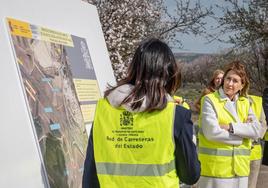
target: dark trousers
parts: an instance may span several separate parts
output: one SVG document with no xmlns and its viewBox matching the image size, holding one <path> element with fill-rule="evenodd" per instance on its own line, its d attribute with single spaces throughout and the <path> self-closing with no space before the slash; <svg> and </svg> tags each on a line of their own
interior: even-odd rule
<svg viewBox="0 0 268 188">
<path fill-rule="evenodd" d="M 263 156 L 262 163 L 263 165 L 267 165 L 268 167 L 268 141 L 265 141 L 264 146 Z"/>
</svg>

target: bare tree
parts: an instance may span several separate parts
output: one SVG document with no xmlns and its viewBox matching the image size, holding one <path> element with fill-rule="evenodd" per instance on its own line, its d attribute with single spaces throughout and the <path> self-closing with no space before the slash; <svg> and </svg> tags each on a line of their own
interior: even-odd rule
<svg viewBox="0 0 268 188">
<path fill-rule="evenodd" d="M 135 48 L 140 41 L 148 37 L 156 37 L 168 42 L 181 42 L 175 38 L 177 33 L 191 33 L 198 34 L 204 32 L 204 26 L 203 18 L 212 13 L 210 9 L 201 7 L 199 0 L 194 1 L 192 0 L 172 0 L 175 4 L 174 11 L 166 9 L 165 0 L 90 0 L 91 3 L 97 6 L 105 38 L 115 74 L 118 80 L 122 79 L 125 75 L 127 66 Z"/>
<path fill-rule="evenodd" d="M 248 63 L 250 60 L 252 67 L 253 73 L 258 73 L 257 77 L 255 76 L 251 77 L 251 81 L 259 84 L 259 90 L 262 90 L 268 83 L 268 0 L 224 0 L 228 3 L 224 6 L 218 7 L 222 10 L 224 15 L 221 17 L 217 18 L 222 33 L 230 32 L 231 34 L 228 42 L 235 44 L 236 47 L 244 48 L 246 52 L 250 52 L 251 58 L 247 59 Z"/>
<path fill-rule="evenodd" d="M 219 67 L 215 57 L 211 55 L 204 55 L 199 57 L 192 62 L 188 63 L 183 63 L 182 67 L 183 67 L 182 71 L 183 81 L 185 83 L 198 83 L 202 86 L 203 86 L 207 85 L 210 80 L 210 76 L 212 75 L 213 71 L 217 69 Z"/>
</svg>

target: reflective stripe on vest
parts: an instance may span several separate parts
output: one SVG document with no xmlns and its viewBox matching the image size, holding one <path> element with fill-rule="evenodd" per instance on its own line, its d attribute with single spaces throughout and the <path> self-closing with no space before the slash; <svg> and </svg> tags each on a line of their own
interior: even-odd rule
<svg viewBox="0 0 268 188">
<path fill-rule="evenodd" d="M 258 96 L 250 95 L 249 94 L 249 99 L 251 103 L 251 107 L 257 119 L 260 120 L 261 116 L 262 108 L 262 98 Z M 253 145 L 251 149 L 250 161 L 251 160 L 260 160 L 262 157 L 262 149 L 260 143 Z"/>
<path fill-rule="evenodd" d="M 179 180 L 176 174 L 174 156 L 175 145 L 173 140 L 174 136 L 173 129 L 175 103 L 168 103 L 166 108 L 160 111 L 133 113 L 127 111 L 122 108 L 113 108 L 106 99 L 100 99 L 97 105 L 94 120 L 93 132 L 94 154 L 98 178 L 100 183 L 100 187 L 109 188 L 127 187 L 129 188 L 136 187 L 149 188 L 153 187 L 166 188 L 178 188 L 179 184 Z"/>
<path fill-rule="evenodd" d="M 223 156 L 229 156 L 240 155 L 249 156 L 250 154 L 250 150 L 246 149 L 242 149 L 226 150 L 214 149 L 208 148 L 204 148 L 200 147 L 199 149 L 199 153 L 204 154 L 210 155 Z"/>
<path fill-rule="evenodd" d="M 201 121 L 202 117 L 202 111 L 199 117 L 199 126 L 201 131 L 199 133 L 199 147 L 198 151 L 199 155 L 199 159 L 201 163 L 201 176 L 224 178 L 231 178 L 237 176 L 249 176 L 249 161 L 251 143 L 250 139 L 243 139 L 242 145 L 238 146 L 231 145 L 222 143 L 216 141 L 208 140 L 204 135 L 202 131 Z M 211 101 L 216 112 L 218 118 L 219 124 L 223 124 L 227 125 L 232 122 L 236 122 L 236 120 L 225 108 L 226 100 L 221 100 L 218 91 L 204 96 L 201 101 L 201 106 L 203 106 L 204 100 L 205 97 L 208 97 Z M 244 97 L 239 97 L 236 103 L 237 107 L 237 113 L 239 118 L 241 122 L 245 122 L 247 118 L 249 110 L 250 105 L 248 99 Z"/>
<path fill-rule="evenodd" d="M 96 163 L 96 166 L 98 170 L 98 174 L 114 175 L 133 176 L 162 176 L 174 170 L 175 162 L 173 159 L 170 163 L 165 164 L 161 165 L 153 164 L 132 164 L 104 163 Z"/>
</svg>

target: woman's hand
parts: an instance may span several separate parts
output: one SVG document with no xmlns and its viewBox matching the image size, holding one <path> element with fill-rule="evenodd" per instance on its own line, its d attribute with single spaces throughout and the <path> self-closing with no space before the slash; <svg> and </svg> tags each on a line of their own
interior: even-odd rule
<svg viewBox="0 0 268 188">
<path fill-rule="evenodd" d="M 246 121 L 245 123 L 252 123 L 253 121 L 253 120 L 250 116 Z"/>
<path fill-rule="evenodd" d="M 183 102 L 183 100 L 179 99 L 174 99 L 174 102 L 179 105 L 181 105 Z"/>
<path fill-rule="evenodd" d="M 224 125 L 220 125 L 221 129 L 223 129 L 227 131 L 229 131 L 229 125 L 228 125 L 222 124 Z"/>
</svg>

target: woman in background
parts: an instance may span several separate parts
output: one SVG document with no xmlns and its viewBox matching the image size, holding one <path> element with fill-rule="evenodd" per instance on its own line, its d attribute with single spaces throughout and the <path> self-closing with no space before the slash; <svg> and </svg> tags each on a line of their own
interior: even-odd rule
<svg viewBox="0 0 268 188">
<path fill-rule="evenodd" d="M 256 188 L 258 177 L 260 169 L 262 154 L 262 147 L 260 141 L 260 139 L 256 140 L 252 140 L 251 152 L 250 157 L 251 162 L 250 163 L 250 173 L 248 181 L 249 184 L 248 185 L 249 188 Z M 264 129 L 267 127 L 266 123 L 265 116 L 262 103 L 262 97 L 254 95 L 248 95 L 249 100 L 250 102 L 251 108 L 254 114 L 259 121 L 261 125 Z"/>
<path fill-rule="evenodd" d="M 263 92 L 262 100 L 264 112 L 266 117 L 266 122 L 268 122 L 268 87 L 266 87 Z M 268 131 L 267 131 L 264 137 L 264 142 L 265 140 L 263 155 L 262 164 L 268 166 Z"/>
<path fill-rule="evenodd" d="M 195 103 L 195 106 L 198 112 L 200 112 L 201 98 L 206 95 L 210 93 L 212 93 L 216 91 L 220 86 L 222 82 L 222 80 L 224 73 L 222 70 L 218 69 L 213 72 L 213 75 L 207 87 L 202 91 L 201 95 Z"/>
</svg>

